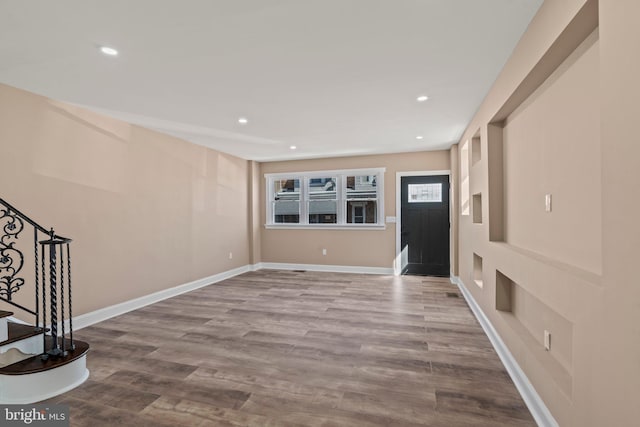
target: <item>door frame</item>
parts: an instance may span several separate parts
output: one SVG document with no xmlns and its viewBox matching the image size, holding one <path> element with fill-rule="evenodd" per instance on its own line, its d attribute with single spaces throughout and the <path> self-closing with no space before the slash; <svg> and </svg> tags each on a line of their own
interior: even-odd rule
<svg viewBox="0 0 640 427">
<path fill-rule="evenodd" d="M 451 199 L 451 170 L 432 170 L 430 171 L 408 171 L 396 172 L 396 207 L 395 211 L 396 219 L 396 231 L 395 235 L 396 239 L 396 244 L 395 257 L 393 263 L 394 275 L 398 276 L 402 273 L 401 246 L 401 185 L 402 177 L 419 176 L 428 176 L 445 175 L 449 177 L 449 221 L 451 225 L 452 204 Z M 450 246 L 451 244 L 451 233 L 449 233 Z"/>
</svg>

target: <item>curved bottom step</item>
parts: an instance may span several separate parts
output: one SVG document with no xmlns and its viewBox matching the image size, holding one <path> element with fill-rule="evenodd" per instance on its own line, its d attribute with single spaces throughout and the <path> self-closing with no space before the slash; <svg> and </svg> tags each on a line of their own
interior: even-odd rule
<svg viewBox="0 0 640 427">
<path fill-rule="evenodd" d="M 86 366 L 86 357 L 89 345 L 83 342 L 76 340 L 76 349 L 65 357 L 42 360 L 39 355 L 0 369 L 0 404 L 28 404 L 45 400 L 66 392 L 82 384 L 89 376 L 89 372 Z"/>
</svg>

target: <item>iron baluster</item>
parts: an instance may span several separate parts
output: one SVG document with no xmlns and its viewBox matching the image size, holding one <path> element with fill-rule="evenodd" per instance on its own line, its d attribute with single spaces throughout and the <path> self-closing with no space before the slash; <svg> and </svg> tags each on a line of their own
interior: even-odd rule
<svg viewBox="0 0 640 427">
<path fill-rule="evenodd" d="M 50 232 L 51 239 L 46 242 L 49 246 L 50 270 L 50 298 L 51 302 L 50 306 L 51 310 L 51 337 L 53 338 L 52 347 L 48 353 L 53 356 L 59 356 L 61 352 L 58 341 L 58 315 L 57 284 L 57 260 L 56 247 L 54 238 L 55 234 L 52 228 Z"/>
<path fill-rule="evenodd" d="M 70 245 L 71 240 L 55 234 L 53 227 L 49 231 L 0 198 L 0 301 L 18 308 L 34 316 L 35 320 L 34 330 L 43 334 L 43 358 L 68 353 L 69 348 L 74 349 L 73 334 L 71 272 Z M 20 242 L 19 237 L 27 225 L 33 226 L 33 265 L 35 294 L 32 300 L 36 304 L 33 309 L 16 301 L 15 295 L 27 282 L 27 278 L 23 277 L 25 264 L 31 261 L 28 251 L 23 252 L 18 246 Z M 59 317 L 62 322 L 62 334 L 58 337 L 60 328 Z M 39 241 L 44 234 L 48 240 Z M 70 339 L 67 344 L 66 337 L 68 332 Z M 58 278 L 58 268 L 60 268 L 60 275 Z"/>
<path fill-rule="evenodd" d="M 47 309 L 46 300 L 46 281 L 45 258 L 45 245 L 41 242 L 41 255 L 42 287 L 42 304 L 43 314 L 42 318 L 43 322 L 43 358 L 48 358 L 47 354 L 46 329 Z"/>
<path fill-rule="evenodd" d="M 64 291 L 64 263 L 65 265 L 64 252 L 61 243 L 54 243 L 56 246 L 60 244 L 60 290 L 61 318 L 62 338 L 61 342 L 62 354 L 66 356 L 65 343 L 65 314 Z"/>
<path fill-rule="evenodd" d="M 38 229 L 34 227 L 34 258 L 35 280 L 35 299 L 36 321 L 36 325 L 37 330 L 41 330 L 40 325 L 40 319 L 39 315 L 40 311 L 39 300 L 39 286 L 38 255 Z"/>
<path fill-rule="evenodd" d="M 67 282 L 68 284 L 69 311 L 69 318 L 70 348 L 72 351 L 76 349 L 73 341 L 73 326 L 72 303 L 72 298 L 71 275 L 71 265 L 70 246 L 68 242 L 66 243 L 67 255 L 67 262 L 68 266 L 67 270 L 68 278 Z"/>
</svg>

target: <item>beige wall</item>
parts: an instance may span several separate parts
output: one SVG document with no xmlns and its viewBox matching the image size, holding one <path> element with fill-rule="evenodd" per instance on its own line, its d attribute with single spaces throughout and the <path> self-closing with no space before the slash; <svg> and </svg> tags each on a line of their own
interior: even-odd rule
<svg viewBox="0 0 640 427">
<path fill-rule="evenodd" d="M 6 86 L 0 85 L 0 190 L 1 197 L 46 227 L 55 227 L 57 233 L 73 238 L 74 316 L 90 311 L 245 265 L 249 263 L 248 207 L 249 202 L 247 161 Z"/>
<path fill-rule="evenodd" d="M 262 261 L 270 262 L 392 268 L 395 255 L 395 224 L 386 224 L 386 230 L 323 230 L 262 229 Z M 413 171 L 450 170 L 450 156 L 449 151 L 423 152 L 337 158 L 261 163 L 262 192 L 260 205 L 262 226 L 266 223 L 265 181 L 264 174 L 271 173 L 385 167 L 384 198 L 385 216 L 396 216 L 396 172 Z M 322 255 L 322 248 L 327 248 L 327 256 Z"/>
<path fill-rule="evenodd" d="M 509 116 L 503 132 L 504 184 L 504 240 L 511 245 L 529 250 L 600 275 L 602 262 L 601 185 L 599 92 L 593 89 L 599 86 L 599 54 L 598 34 L 594 32 L 528 100 Z M 552 214 L 544 211 L 545 194 L 552 194 Z"/>
<path fill-rule="evenodd" d="M 260 196 L 262 185 L 260 170 L 260 163 L 250 160 L 248 169 L 249 175 L 248 181 L 249 187 L 249 220 L 248 224 L 249 232 L 250 264 L 258 264 L 261 260 L 261 234 L 260 201 Z"/>
<path fill-rule="evenodd" d="M 509 116 L 503 132 L 504 184 L 504 240 L 510 244 L 598 274 L 602 272 L 602 244 L 600 138 L 599 93 L 593 89 L 599 85 L 599 53 L 598 34 L 594 32 L 528 100 Z M 545 194 L 552 195 L 552 214 L 544 211 Z"/>
<path fill-rule="evenodd" d="M 590 316 L 598 327 L 593 329 L 595 351 L 591 357 L 593 364 L 584 370 L 591 373 L 590 385 L 592 392 L 587 395 L 583 404 L 597 406 L 598 410 L 592 425 L 637 425 L 640 415 L 638 400 L 640 385 L 640 288 L 637 269 L 640 256 L 640 238 L 638 185 L 640 181 L 640 147 L 638 135 L 638 126 L 640 90 L 640 56 L 638 52 L 640 4 L 637 0 L 600 0 L 600 39 L 601 151 L 602 155 L 603 281 L 602 296 L 598 301 L 597 308 Z"/>
<path fill-rule="evenodd" d="M 635 270 L 640 254 L 640 228 L 637 221 L 640 147 L 637 135 L 640 63 L 636 42 L 640 39 L 640 3 L 636 0 L 547 0 L 529 27 L 460 141 L 470 141 L 480 131 L 481 161 L 470 168 L 471 194 L 482 194 L 482 224 L 473 224 L 473 215 L 460 215 L 460 150 L 400 154 L 268 163 L 248 162 L 50 100 L 0 85 L 0 195 L 45 225 L 74 238 L 74 272 L 76 315 L 250 263 L 270 262 L 391 267 L 395 252 L 395 224 L 381 231 L 265 230 L 265 173 L 338 169 L 385 167 L 385 216 L 395 216 L 395 172 L 451 169 L 454 195 L 452 233 L 460 236 L 452 256 L 452 269 L 469 289 L 561 426 L 632 426 L 640 419 L 640 407 L 637 403 L 640 380 L 640 288 Z M 496 310 L 497 270 L 513 281 L 508 310 Z M 473 281 L 473 254 L 483 258 L 482 288 Z M 551 351 L 543 349 L 543 330 L 552 332 Z M 545 193 L 553 194 L 553 212 L 544 212 Z M 594 32 L 594 10 L 599 30 Z"/>
<path fill-rule="evenodd" d="M 451 167 L 450 168 L 450 209 L 451 223 L 450 250 L 451 276 L 459 276 L 459 251 L 458 249 L 459 235 L 460 197 L 459 192 L 459 177 L 460 175 L 459 152 L 457 144 L 451 147 L 450 152 Z"/>
<path fill-rule="evenodd" d="M 637 136 L 640 62 L 636 46 L 640 33 L 633 17 L 640 16 L 640 2 L 611 0 L 545 1 L 460 141 L 469 141 L 480 130 L 482 160 L 470 168 L 470 193 L 482 195 L 482 224 L 473 224 L 473 214 L 459 217 L 459 270 L 461 280 L 473 295 L 561 426 L 636 425 L 640 415 L 637 403 L 640 372 L 640 290 L 633 268 L 640 254 L 640 231 L 635 215 L 640 206 L 636 187 L 640 180 L 640 147 Z M 483 257 L 482 287 L 473 280 L 473 254 Z M 544 330 L 551 331 L 551 351 L 543 350 Z M 552 194 L 552 212 L 545 212 L 544 195 Z M 501 299 L 504 282 L 512 293 Z M 508 279 L 497 281 L 497 270 Z M 496 309 L 506 303 L 507 310 Z"/>
</svg>

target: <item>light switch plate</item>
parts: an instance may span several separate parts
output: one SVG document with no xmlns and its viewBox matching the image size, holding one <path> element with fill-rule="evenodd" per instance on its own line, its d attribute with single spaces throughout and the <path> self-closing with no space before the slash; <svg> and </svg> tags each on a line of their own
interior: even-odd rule
<svg viewBox="0 0 640 427">
<path fill-rule="evenodd" d="M 546 194 L 545 197 L 545 211 L 547 212 L 551 212 L 552 208 L 552 195 L 550 194 Z"/>
<path fill-rule="evenodd" d="M 546 330 L 544 332 L 544 344 L 545 350 L 549 351 L 551 342 L 550 343 L 551 337 L 550 331 Z"/>
</svg>

